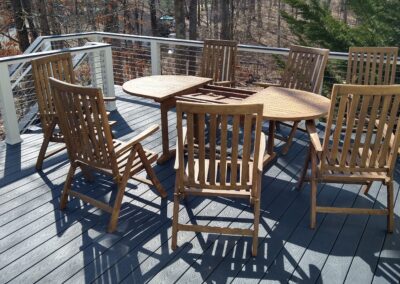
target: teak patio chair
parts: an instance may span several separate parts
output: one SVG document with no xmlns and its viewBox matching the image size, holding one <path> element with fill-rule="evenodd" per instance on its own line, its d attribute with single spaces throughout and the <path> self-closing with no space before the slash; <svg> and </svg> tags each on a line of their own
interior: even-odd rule
<svg viewBox="0 0 400 284">
<path fill-rule="evenodd" d="M 166 197 L 166 193 L 156 176 L 150 164 L 157 160 L 157 154 L 143 148 L 140 142 L 159 129 L 158 124 L 150 127 L 127 142 L 112 139 L 112 136 L 105 108 L 101 90 L 96 88 L 77 86 L 50 78 L 50 84 L 54 93 L 55 105 L 58 115 L 60 127 L 64 137 L 71 164 L 62 194 L 60 206 L 63 210 L 66 206 L 68 195 L 77 197 L 111 214 L 111 218 L 108 227 L 108 232 L 113 232 L 116 228 L 121 204 L 127 182 L 130 177 L 156 187 L 162 197 Z M 107 204 L 71 189 L 74 174 L 78 166 L 97 171 L 113 176 L 114 180 L 118 186 L 118 191 L 112 207 Z M 143 169 L 147 171 L 150 180 L 135 175 Z"/>
<path fill-rule="evenodd" d="M 204 40 L 203 53 L 201 65 L 200 76 L 214 79 L 212 84 L 223 86 L 235 86 L 235 72 L 237 49 L 237 41 L 219 40 L 213 40 L 208 39 Z"/>
<path fill-rule="evenodd" d="M 394 84 L 395 80 L 396 70 L 398 51 L 398 47 L 350 47 L 348 55 L 348 63 L 346 77 L 346 84 L 371 85 L 389 85 Z"/>
<path fill-rule="evenodd" d="M 300 189 L 305 177 L 309 162 L 311 162 L 311 176 L 305 179 L 311 180 L 311 228 L 315 228 L 317 213 L 371 214 L 378 215 L 387 215 L 387 231 L 392 233 L 394 224 L 393 205 L 393 178 L 400 141 L 399 107 L 400 99 L 400 85 L 379 86 L 355 85 L 334 85 L 332 93 L 332 102 L 326 127 L 324 139 L 321 145 L 314 123 L 307 124 L 307 128 L 311 141 L 308 161 L 304 168 L 299 184 Z M 355 183 L 367 185 L 374 181 L 382 181 L 387 187 L 387 209 L 336 208 L 317 205 L 317 182 Z M 353 127 L 357 128 L 355 133 Z M 366 133 L 363 129 L 367 129 Z"/>
<path fill-rule="evenodd" d="M 371 85 L 391 85 L 395 83 L 395 79 L 398 53 L 398 47 L 349 47 L 348 60 L 346 79 L 346 84 Z"/>
<path fill-rule="evenodd" d="M 291 45 L 290 48 L 288 57 L 284 71 L 281 80 L 279 84 L 261 83 L 257 83 L 255 84 L 263 87 L 276 86 L 295 89 L 316 93 L 320 93 L 322 88 L 323 77 L 329 54 L 329 50 L 295 45 Z M 299 123 L 299 121 L 292 124 L 291 127 L 291 131 L 286 139 L 286 143 L 282 149 L 282 153 L 286 154 L 290 147 Z"/>
<path fill-rule="evenodd" d="M 60 54 L 52 55 L 35 59 L 31 61 L 32 67 L 32 71 L 41 122 L 44 138 L 36 163 L 36 169 L 38 170 L 42 169 L 43 160 L 65 149 L 65 146 L 60 147 L 46 154 L 49 142 L 65 142 L 61 132 L 55 131 L 58 124 L 54 103 L 53 95 L 51 91 L 48 78 L 51 77 L 70 83 L 75 84 L 75 76 L 73 70 L 72 58 L 70 53 L 62 53 Z M 116 98 L 105 98 L 106 101 L 114 100 Z"/>
<path fill-rule="evenodd" d="M 172 248 L 175 249 L 177 245 L 177 235 L 178 231 L 210 232 L 252 236 L 253 240 L 252 251 L 253 256 L 257 254 L 261 183 L 265 145 L 265 137 L 261 130 L 262 124 L 262 105 L 215 105 L 181 102 L 177 101 L 177 125 L 178 133 L 175 166 L 176 174 L 173 215 Z M 220 196 L 238 198 L 248 198 L 254 207 L 254 216 L 253 229 L 237 229 L 196 225 L 179 224 L 179 207 L 180 199 L 188 195 L 213 196 Z M 182 117 L 183 113 L 187 115 L 187 126 L 183 128 Z M 209 120 L 209 126 L 206 131 L 205 122 L 207 116 Z M 198 136 L 194 130 L 194 124 L 197 120 Z M 185 149 L 187 149 L 187 158 L 185 158 Z M 227 121 L 232 121 L 231 125 Z"/>
</svg>

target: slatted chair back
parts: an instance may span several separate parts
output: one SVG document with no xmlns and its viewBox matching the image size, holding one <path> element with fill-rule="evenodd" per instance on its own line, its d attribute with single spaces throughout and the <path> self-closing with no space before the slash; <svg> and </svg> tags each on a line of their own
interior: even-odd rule
<svg viewBox="0 0 400 284">
<path fill-rule="evenodd" d="M 303 90 L 315 93 L 320 93 L 325 69 L 329 54 L 329 49 L 324 49 L 307 47 L 295 45 L 291 45 L 284 72 L 282 76 L 280 85 L 287 88 Z"/>
<path fill-rule="evenodd" d="M 396 70 L 398 51 L 398 47 L 350 47 L 349 50 L 346 83 L 350 84 L 367 85 L 385 85 L 394 84 Z"/>
<path fill-rule="evenodd" d="M 330 171 L 350 175 L 354 173 L 385 173 L 391 175 L 395 165 L 399 146 L 400 136 L 399 112 L 400 108 L 400 85 L 378 86 L 354 85 L 335 85 L 332 94 L 332 103 L 326 128 L 321 161 L 321 171 L 326 173 Z"/>
<path fill-rule="evenodd" d="M 49 78 L 54 96 L 56 109 L 59 116 L 60 127 L 64 135 L 70 159 L 73 161 L 78 161 L 82 164 L 112 172 L 116 178 L 119 174 L 110 126 L 104 104 L 102 93 L 100 89 L 69 84 Z"/>
<path fill-rule="evenodd" d="M 204 40 L 203 53 L 201 67 L 200 76 L 210 78 L 212 78 L 214 82 L 226 82 L 230 85 L 234 85 L 235 79 L 236 53 L 237 54 L 237 41 L 217 40 L 212 40 L 208 39 Z"/>
<path fill-rule="evenodd" d="M 214 189 L 236 190 L 241 189 L 250 189 L 255 183 L 256 174 L 251 174 L 257 172 L 257 164 L 259 152 L 262 120 L 262 105 L 210 105 L 193 103 L 177 102 L 178 149 L 180 161 L 179 176 L 185 178 L 179 179 L 179 186 Z M 182 113 L 187 115 L 187 133 L 185 138 L 182 128 Z M 185 144 L 187 144 L 187 170 L 184 169 L 184 158 Z M 209 122 L 206 128 L 207 118 Z M 253 180 L 248 179 L 252 176 Z"/>
<path fill-rule="evenodd" d="M 43 131 L 53 131 L 53 129 L 49 129 L 54 122 L 55 116 L 55 110 L 54 101 L 49 82 L 49 77 L 53 77 L 57 79 L 71 83 L 75 83 L 75 80 L 72 61 L 70 53 L 63 53 L 44 57 L 32 60 L 32 72 L 34 80 L 35 88 Z"/>
</svg>

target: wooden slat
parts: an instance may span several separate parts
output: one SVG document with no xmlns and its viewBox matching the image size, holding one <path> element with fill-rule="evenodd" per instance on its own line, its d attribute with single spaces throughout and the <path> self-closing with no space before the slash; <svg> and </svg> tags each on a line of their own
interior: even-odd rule
<svg viewBox="0 0 400 284">
<path fill-rule="evenodd" d="M 194 129 L 193 125 L 194 123 L 194 119 L 193 114 L 189 113 L 187 115 L 187 130 L 188 160 L 188 164 L 187 162 L 188 170 L 188 174 L 189 180 L 190 182 L 194 182 Z"/>
<path fill-rule="evenodd" d="M 227 138 L 227 116 L 222 114 L 221 119 L 221 136 L 220 140 L 221 150 L 221 157 L 219 165 L 220 171 L 220 183 L 221 185 L 225 185 L 226 181 L 226 177 L 227 171 L 226 172 L 227 166 L 227 145 L 228 141 Z"/>
<path fill-rule="evenodd" d="M 211 185 L 215 185 L 216 181 L 217 166 L 216 163 L 216 141 L 217 121 L 217 117 L 215 114 L 211 114 L 210 117 L 210 123 L 209 134 L 210 140 L 209 145 L 210 145 L 209 149 L 210 165 L 209 178 L 209 182 Z"/>
<path fill-rule="evenodd" d="M 244 185 L 249 181 L 249 168 L 248 164 L 250 159 L 251 145 L 251 135 L 252 121 L 253 117 L 249 115 L 246 115 L 244 119 L 243 138 L 244 140 L 243 144 L 242 157 L 242 167 L 241 184 Z"/>
<path fill-rule="evenodd" d="M 232 139 L 231 140 L 232 146 L 231 161 L 230 165 L 231 173 L 230 182 L 232 186 L 237 184 L 237 180 L 238 174 L 237 176 L 238 166 L 238 156 L 239 148 L 238 150 L 239 144 L 239 129 L 240 117 L 238 116 L 234 116 L 233 121 Z"/>
<path fill-rule="evenodd" d="M 199 170 L 198 182 L 201 184 L 199 185 L 204 187 L 205 183 L 206 176 L 205 161 L 206 156 L 205 153 L 205 116 L 204 114 L 200 114 L 197 121 L 198 123 L 198 135 L 197 140 L 198 138 L 199 152 L 199 164 L 198 162 Z"/>
</svg>

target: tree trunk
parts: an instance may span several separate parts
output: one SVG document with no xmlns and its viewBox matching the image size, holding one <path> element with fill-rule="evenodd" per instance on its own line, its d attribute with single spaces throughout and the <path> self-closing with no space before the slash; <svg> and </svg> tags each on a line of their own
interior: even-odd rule
<svg viewBox="0 0 400 284">
<path fill-rule="evenodd" d="M 223 39 L 228 40 L 232 40 L 233 38 L 233 26 L 232 15 L 234 11 L 233 6 L 232 0 L 223 0 L 219 3 L 221 3 L 221 11 L 220 9 L 221 15 L 221 29 L 220 38 Z"/>
<path fill-rule="evenodd" d="M 155 0 L 149 0 L 149 4 L 150 14 L 151 24 L 152 34 L 153 36 L 157 36 L 159 35 L 158 30 L 158 25 L 156 9 L 156 4 Z"/>
<path fill-rule="evenodd" d="M 13 0 L 15 1 L 11 1 L 13 9 L 18 40 L 19 42 L 19 47 L 22 52 L 23 52 L 28 48 L 30 44 L 29 37 L 27 29 L 25 25 L 23 8 L 20 0 Z"/>
<path fill-rule="evenodd" d="M 212 0 L 211 10 L 212 12 L 212 18 L 213 36 L 214 38 L 218 38 L 219 32 L 219 28 L 218 26 L 220 18 L 219 17 L 219 8 L 218 1 L 220 0 Z M 223 0 L 225 1 L 227 0 Z"/>
<path fill-rule="evenodd" d="M 47 6 L 47 1 L 45 0 L 39 0 L 38 3 L 39 20 L 40 30 L 41 35 L 50 35 L 50 29 L 48 21 Z"/>
<path fill-rule="evenodd" d="M 185 39 L 186 37 L 186 33 L 185 16 L 184 1 L 180 0 L 174 0 L 175 19 L 176 27 L 176 37 L 178 38 Z"/>
<path fill-rule="evenodd" d="M 96 22 L 96 13 L 95 13 L 97 6 L 97 2 L 96 0 L 92 1 L 90 0 L 85 0 L 86 4 L 86 8 L 88 12 L 88 18 L 89 26 L 91 27 L 92 31 L 97 31 L 98 28 Z"/>
<path fill-rule="evenodd" d="M 57 18 L 57 16 L 54 10 L 55 10 L 55 5 L 54 0 L 48 0 L 48 15 L 50 19 L 51 34 L 61 34 L 61 26 Z"/>
<path fill-rule="evenodd" d="M 198 39 L 197 38 L 197 19 L 198 21 L 197 14 L 197 9 L 198 1 L 196 0 L 190 0 L 189 11 L 189 39 L 194 40 Z"/>
<path fill-rule="evenodd" d="M 114 0 L 108 0 L 106 1 L 105 2 L 105 16 L 104 31 L 107 32 L 111 32 L 118 33 L 119 31 L 118 10 L 118 1 Z"/>
<path fill-rule="evenodd" d="M 281 8 L 281 0 L 279 0 L 278 3 L 278 12 L 277 29 L 277 47 L 280 47 L 281 45 L 281 16 L 280 12 Z"/>
<path fill-rule="evenodd" d="M 194 40 L 198 39 L 197 38 L 197 23 L 198 19 L 197 16 L 198 16 L 197 12 L 198 1 L 196 0 L 190 0 L 189 9 L 189 39 Z M 188 56 L 189 62 L 189 75 L 195 75 L 196 73 L 196 54 L 195 52 L 196 48 L 190 47 L 189 48 Z"/>
<path fill-rule="evenodd" d="M 23 9 L 25 13 L 25 18 L 26 18 L 28 22 L 29 28 L 30 34 L 31 32 L 32 41 L 36 39 L 38 37 L 38 33 L 36 27 L 34 23 L 33 17 L 31 0 L 22 0 L 22 3 Z"/>
</svg>

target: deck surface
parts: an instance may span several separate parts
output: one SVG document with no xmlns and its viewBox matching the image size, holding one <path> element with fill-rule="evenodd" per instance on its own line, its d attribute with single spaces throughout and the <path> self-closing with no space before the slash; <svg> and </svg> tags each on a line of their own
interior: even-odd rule
<svg viewBox="0 0 400 284">
<path fill-rule="evenodd" d="M 395 233 L 386 235 L 386 218 L 382 216 L 330 215 L 318 214 L 316 230 L 309 230 L 309 185 L 305 186 L 302 191 L 296 191 L 294 187 L 305 157 L 308 137 L 300 131 L 287 156 L 280 155 L 276 162 L 264 173 L 262 184 L 261 218 L 258 254 L 256 258 L 250 256 L 251 239 L 246 237 L 180 232 L 178 236 L 178 250 L 170 250 L 171 234 L 172 200 L 175 177 L 172 160 L 162 166 L 154 165 L 157 175 L 168 192 L 168 198 L 162 200 L 152 188 L 132 180 L 128 184 L 121 211 L 117 232 L 113 234 L 105 233 L 109 214 L 73 199 L 64 213 L 59 210 L 60 195 L 69 165 L 65 151 L 45 161 L 43 172 L 37 172 L 34 167 L 42 139 L 41 131 L 23 134 L 23 143 L 14 146 L 0 145 L 0 283 L 92 283 L 174 283 L 227 283 L 289 282 L 320 283 L 398 283 L 400 278 L 400 207 L 399 194 L 400 168 L 398 164 L 395 175 Z M 249 205 L 243 200 L 230 200 L 223 198 L 206 199 L 198 197 L 187 199 L 187 210 L 181 205 L 180 222 L 195 220 L 199 224 L 248 227 L 252 215 Z M 114 130 L 116 138 L 129 139 L 152 124 L 160 123 L 159 105 L 151 101 L 126 95 L 118 88 L 117 112 L 112 113 L 112 119 L 118 120 Z M 382 208 L 386 203 L 386 187 L 374 182 L 369 195 L 359 194 L 359 185 L 320 184 L 317 202 L 324 205 Z M 73 186 L 77 189 L 99 199 L 108 200 L 113 198 L 115 186 L 109 177 L 97 175 L 95 183 L 87 183 L 78 173 Z M 144 142 L 144 147 L 161 152 L 161 132 Z M 171 112 L 169 118 L 171 145 L 175 143 L 175 113 Z"/>
</svg>

